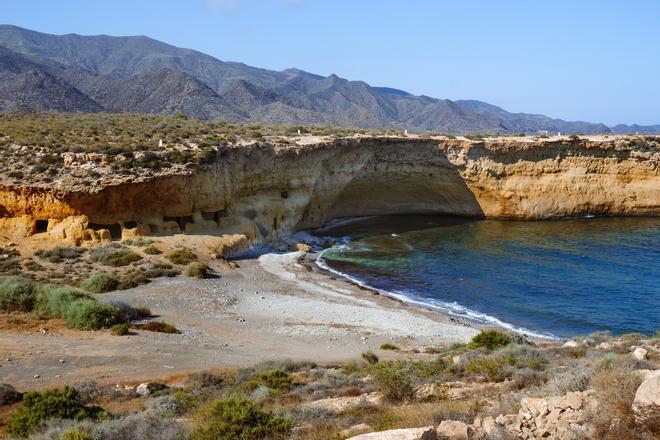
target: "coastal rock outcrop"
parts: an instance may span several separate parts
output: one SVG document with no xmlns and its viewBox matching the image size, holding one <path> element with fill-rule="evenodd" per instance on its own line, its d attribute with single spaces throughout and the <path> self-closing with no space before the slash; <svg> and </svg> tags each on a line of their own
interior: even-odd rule
<svg viewBox="0 0 660 440">
<path fill-rule="evenodd" d="M 532 219 L 593 215 L 660 215 L 660 149 L 655 142 L 614 137 L 609 140 L 563 139 L 558 140 L 494 139 L 475 141 L 441 138 L 358 137 L 320 141 L 306 145 L 257 143 L 223 148 L 215 162 L 195 171 L 185 170 L 141 180 L 123 181 L 112 185 L 91 187 L 54 182 L 49 188 L 29 184 L 0 186 L 0 227 L 3 233 L 22 236 L 48 232 L 55 238 L 78 242 L 88 240 L 95 241 L 149 234 L 194 233 L 204 232 L 232 237 L 223 254 L 234 252 L 252 243 L 275 241 L 296 230 L 319 226 L 331 219 L 350 216 L 392 214 L 448 214 L 474 217 Z"/>
</svg>

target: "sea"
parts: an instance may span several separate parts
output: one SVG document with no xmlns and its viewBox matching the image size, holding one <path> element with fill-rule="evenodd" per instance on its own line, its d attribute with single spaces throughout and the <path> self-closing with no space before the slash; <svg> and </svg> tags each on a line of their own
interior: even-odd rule
<svg viewBox="0 0 660 440">
<path fill-rule="evenodd" d="M 317 261 L 318 265 L 353 282 L 399 299 L 473 322 L 507 329 L 532 336 L 555 339 L 606 331 L 618 334 L 636 332 L 650 335 L 660 330 L 660 218 L 640 217 L 616 218 L 589 218 L 531 221 L 480 220 L 441 216 L 380 216 L 336 220 L 312 232 L 316 236 L 329 238 L 336 244 L 323 251 Z"/>
</svg>

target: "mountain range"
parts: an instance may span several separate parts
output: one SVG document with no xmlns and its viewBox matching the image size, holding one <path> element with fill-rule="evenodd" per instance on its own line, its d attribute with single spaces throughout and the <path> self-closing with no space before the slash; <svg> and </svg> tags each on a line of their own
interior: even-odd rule
<svg viewBox="0 0 660 440">
<path fill-rule="evenodd" d="M 324 77 L 296 69 L 275 71 L 253 67 L 240 63 L 222 61 L 197 51 L 175 47 L 144 36 L 118 37 L 107 36 L 51 35 L 8 25 L 0 25 L 0 113 L 48 111 L 73 112 L 105 112 L 163 114 L 183 114 L 200 119 L 220 119 L 235 122 L 257 122 L 273 124 L 321 124 L 367 128 L 391 128 L 421 132 L 429 131 L 459 133 L 477 132 L 532 133 L 541 131 L 569 133 L 637 132 L 660 133 L 660 126 L 617 126 L 610 128 L 603 124 L 584 122 L 571 122 L 536 114 L 514 113 L 481 101 L 436 99 L 426 96 L 416 96 L 398 89 L 371 86 L 363 81 L 350 81 L 334 75 Z"/>
</svg>

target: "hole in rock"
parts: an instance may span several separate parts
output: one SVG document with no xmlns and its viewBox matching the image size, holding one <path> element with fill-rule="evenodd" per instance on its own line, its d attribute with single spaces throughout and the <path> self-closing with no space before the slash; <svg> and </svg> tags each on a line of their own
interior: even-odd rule
<svg viewBox="0 0 660 440">
<path fill-rule="evenodd" d="M 175 221 L 178 225 L 181 231 L 185 231 L 185 226 L 190 223 L 194 223 L 192 216 L 187 216 L 171 217 L 165 216 L 163 221 Z"/>
<path fill-rule="evenodd" d="M 132 229 L 136 228 L 138 224 L 137 223 L 136 221 L 127 221 L 129 222 L 124 222 L 124 227 L 128 229 Z"/>
<path fill-rule="evenodd" d="M 48 220 L 37 220 L 36 223 L 36 233 L 42 233 L 47 232 L 48 224 Z"/>
</svg>

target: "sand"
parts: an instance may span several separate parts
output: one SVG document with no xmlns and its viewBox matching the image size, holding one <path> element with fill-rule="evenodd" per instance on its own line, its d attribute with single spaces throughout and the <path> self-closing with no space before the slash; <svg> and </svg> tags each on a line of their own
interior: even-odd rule
<svg viewBox="0 0 660 440">
<path fill-rule="evenodd" d="M 217 279 L 195 280 L 184 277 L 161 279 L 137 288 L 96 296 L 101 301 L 122 301 L 134 306 L 148 306 L 157 317 L 177 326 L 183 334 L 173 335 L 138 331 L 127 337 L 112 336 L 109 331 L 86 332 L 69 330 L 55 325 L 45 333 L 32 331 L 22 333 L 0 330 L 0 383 L 10 383 L 21 389 L 38 389 L 92 380 L 109 384 L 123 384 L 172 377 L 187 372 L 215 368 L 247 366 L 265 360 L 287 359 L 313 361 L 322 364 L 333 364 L 360 358 L 361 353 L 371 349 L 383 357 L 396 357 L 397 353 L 378 351 L 380 344 L 390 341 L 409 351 L 467 341 L 478 332 L 476 328 L 436 312 L 409 305 L 351 284 L 319 269 L 301 252 L 283 254 L 266 254 L 257 259 L 241 260 L 237 269 L 220 271 Z"/>
</svg>

